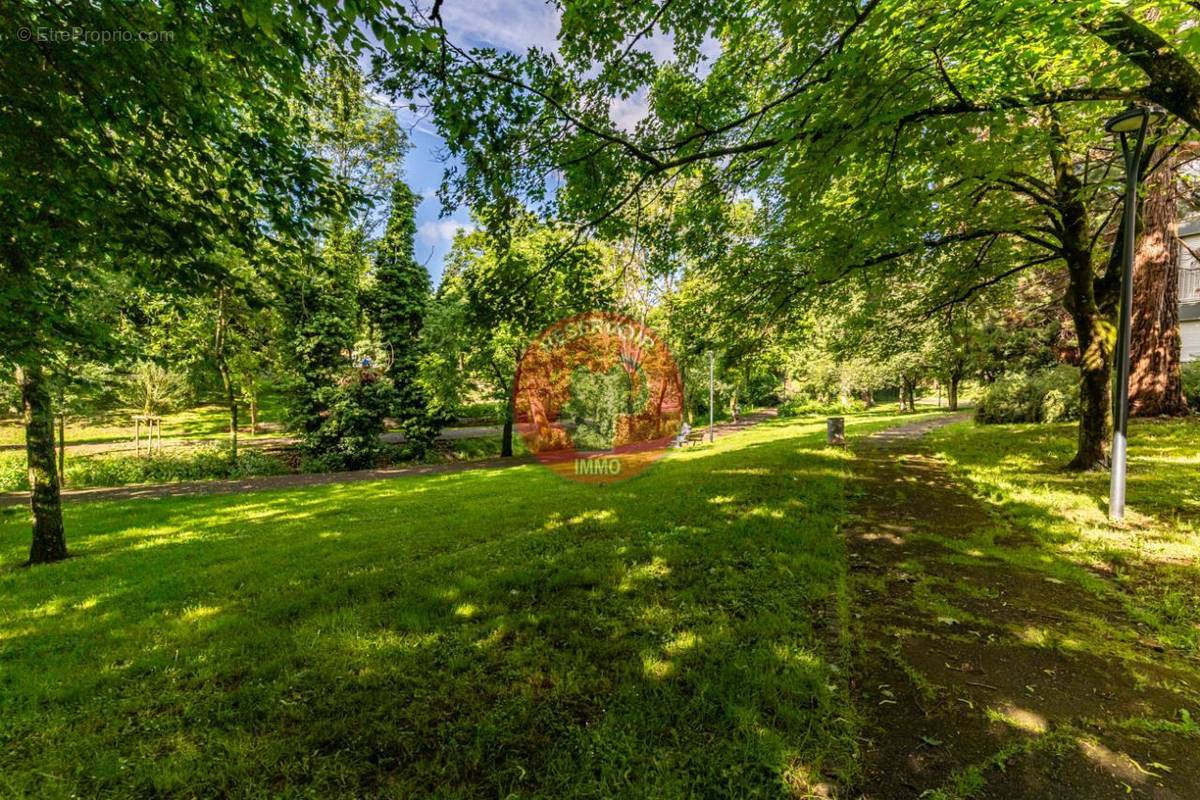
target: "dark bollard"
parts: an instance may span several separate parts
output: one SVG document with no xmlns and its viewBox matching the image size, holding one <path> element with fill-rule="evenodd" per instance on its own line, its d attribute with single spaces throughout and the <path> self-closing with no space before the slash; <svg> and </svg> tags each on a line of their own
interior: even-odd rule
<svg viewBox="0 0 1200 800">
<path fill-rule="evenodd" d="M 845 446 L 845 418 L 840 417 L 831 417 L 827 419 L 827 445 Z"/>
</svg>

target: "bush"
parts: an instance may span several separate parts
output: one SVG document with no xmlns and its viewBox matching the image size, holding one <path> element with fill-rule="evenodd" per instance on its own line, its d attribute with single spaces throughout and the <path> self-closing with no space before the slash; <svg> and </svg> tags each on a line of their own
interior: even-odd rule
<svg viewBox="0 0 1200 800">
<path fill-rule="evenodd" d="M 306 458 L 306 470 L 334 471 L 372 467 L 382 454 L 380 436 L 384 431 L 384 419 L 392 405 L 395 397 L 394 386 L 386 377 L 363 369 L 338 385 L 324 388 L 317 398 L 328 408 L 317 428 L 305 435 L 301 448 Z"/>
<path fill-rule="evenodd" d="M 26 456 L 24 450 L 14 450 L 0 454 L 0 491 L 8 491 L 23 490 L 28 488 L 28 478 Z"/>
<path fill-rule="evenodd" d="M 1080 414 L 1079 379 L 1078 369 L 1064 365 L 1028 373 L 1012 373 L 1003 375 L 990 385 L 983 388 L 976 407 L 975 420 L 983 424 L 1006 423 L 1051 423 L 1078 419 Z"/>
<path fill-rule="evenodd" d="M 15 381 L 0 382 L 0 417 L 15 416 L 21 413 L 22 405 L 22 401 L 20 389 Z"/>
<path fill-rule="evenodd" d="M 188 383 L 185 375 L 150 361 L 143 360 L 135 364 L 121 393 L 122 400 L 131 407 L 136 408 L 147 414 L 163 414 L 182 406 L 188 395 Z"/>
<path fill-rule="evenodd" d="M 826 403 L 806 398 L 794 398 L 781 405 L 778 412 L 780 417 L 793 417 L 813 415 L 840 415 L 865 410 L 866 406 L 861 400 L 853 399 L 843 402 Z"/>
<path fill-rule="evenodd" d="M 1193 413 L 1200 413 L 1200 359 L 1186 363 L 1182 367 L 1182 385 L 1184 395 Z"/>
<path fill-rule="evenodd" d="M 194 450 L 160 454 L 147 457 L 123 455 L 68 456 L 66 462 L 66 488 L 106 487 L 142 483 L 163 483 L 282 474 L 288 471 L 286 465 L 277 458 L 254 449 L 241 450 L 236 463 L 231 462 L 228 449 L 220 446 L 211 446 Z M 0 461 L 0 491 L 18 491 L 28 489 L 28 479 L 24 452 L 5 454 Z"/>
</svg>

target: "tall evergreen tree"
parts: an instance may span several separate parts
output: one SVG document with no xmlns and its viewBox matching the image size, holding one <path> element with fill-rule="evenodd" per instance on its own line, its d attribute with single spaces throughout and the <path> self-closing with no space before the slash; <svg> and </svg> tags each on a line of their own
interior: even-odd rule
<svg viewBox="0 0 1200 800">
<path fill-rule="evenodd" d="M 289 410 L 293 427 L 309 436 L 320 428 L 332 402 L 331 395 L 349 365 L 349 353 L 355 342 L 355 323 L 357 303 L 356 287 L 362 264 L 362 248 L 357 232 L 342 223 L 328 235 L 318 256 L 302 256 L 303 266 L 288 275 L 286 284 L 281 291 L 284 301 L 282 305 L 289 361 L 285 364 L 292 376 L 291 406 Z"/>
<path fill-rule="evenodd" d="M 391 351 L 393 360 L 390 375 L 395 387 L 395 399 L 392 412 L 411 440 L 428 440 L 432 426 L 427 413 L 427 403 L 418 381 L 422 325 L 431 294 L 430 279 L 426 270 L 414 257 L 415 224 L 414 215 L 417 197 L 405 183 L 397 181 L 393 190 L 391 210 L 385 234 L 378 244 L 374 266 L 374 284 L 370 304 L 372 322 L 382 344 Z"/>
</svg>

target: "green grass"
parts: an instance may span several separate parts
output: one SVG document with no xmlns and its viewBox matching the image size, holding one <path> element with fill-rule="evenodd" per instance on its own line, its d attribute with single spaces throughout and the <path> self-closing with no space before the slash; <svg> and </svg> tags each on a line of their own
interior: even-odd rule
<svg viewBox="0 0 1200 800">
<path fill-rule="evenodd" d="M 931 445 L 950 461 L 982 497 L 991 501 L 1010 527 L 1033 535 L 1033 546 L 1021 548 L 999 547 L 993 554 L 1053 572 L 1059 579 L 1074 581 L 1102 593 L 1113 586 L 1133 616 L 1162 643 L 1200 657 L 1200 582 L 1196 573 L 1200 562 L 1200 417 L 1180 420 L 1135 420 L 1131 421 L 1126 521 L 1118 525 L 1107 520 L 1108 472 L 1075 473 L 1062 470 L 1075 450 L 1076 425 L 952 425 L 930 434 Z"/>
<path fill-rule="evenodd" d="M 847 644 L 839 638 L 846 564 L 836 528 L 844 515 L 845 452 L 822 447 L 823 422 L 809 419 L 766 424 L 709 445 L 672 453 L 647 474 L 606 488 L 566 482 L 536 465 L 280 492 L 67 505 L 72 560 L 46 567 L 20 568 L 29 536 L 23 510 L 0 513 L 0 796 L 438 796 L 646 797 L 802 795 L 831 776 L 852 773 L 856 731 L 841 672 L 830 668 Z M 852 432 L 891 423 L 884 415 L 849 420 Z"/>
<path fill-rule="evenodd" d="M 189 409 L 162 415 L 162 439 L 195 439 L 224 438 L 228 432 L 228 409 L 220 405 L 201 405 Z M 67 445 L 94 444 L 132 440 L 134 427 L 132 417 L 142 412 L 131 408 L 108 413 L 97 419 L 69 419 L 65 428 Z M 24 430 L 20 419 L 0 419 L 0 445 L 24 445 Z M 278 400 L 270 400 L 260 409 L 259 424 L 279 422 L 283 415 Z M 244 439 L 277 436 L 281 433 L 263 433 L 253 437 L 249 434 L 249 410 L 243 405 L 239 410 L 239 427 L 243 429 L 239 436 Z"/>
</svg>

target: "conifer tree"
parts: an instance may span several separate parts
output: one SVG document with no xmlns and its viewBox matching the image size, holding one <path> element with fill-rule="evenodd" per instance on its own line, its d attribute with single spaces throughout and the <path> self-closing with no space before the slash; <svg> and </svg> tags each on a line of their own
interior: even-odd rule
<svg viewBox="0 0 1200 800">
<path fill-rule="evenodd" d="M 429 274 L 416 260 L 414 254 L 416 228 L 414 218 L 417 197 L 404 182 L 398 180 L 393 189 L 391 212 L 384 235 L 378 244 L 374 264 L 374 284 L 370 305 L 372 321 L 381 344 L 390 351 L 392 359 L 390 375 L 396 391 L 392 413 L 414 446 L 426 446 L 435 433 L 433 421 L 428 418 L 426 399 L 418 383 L 420 339 L 424 316 L 431 294 Z"/>
</svg>

